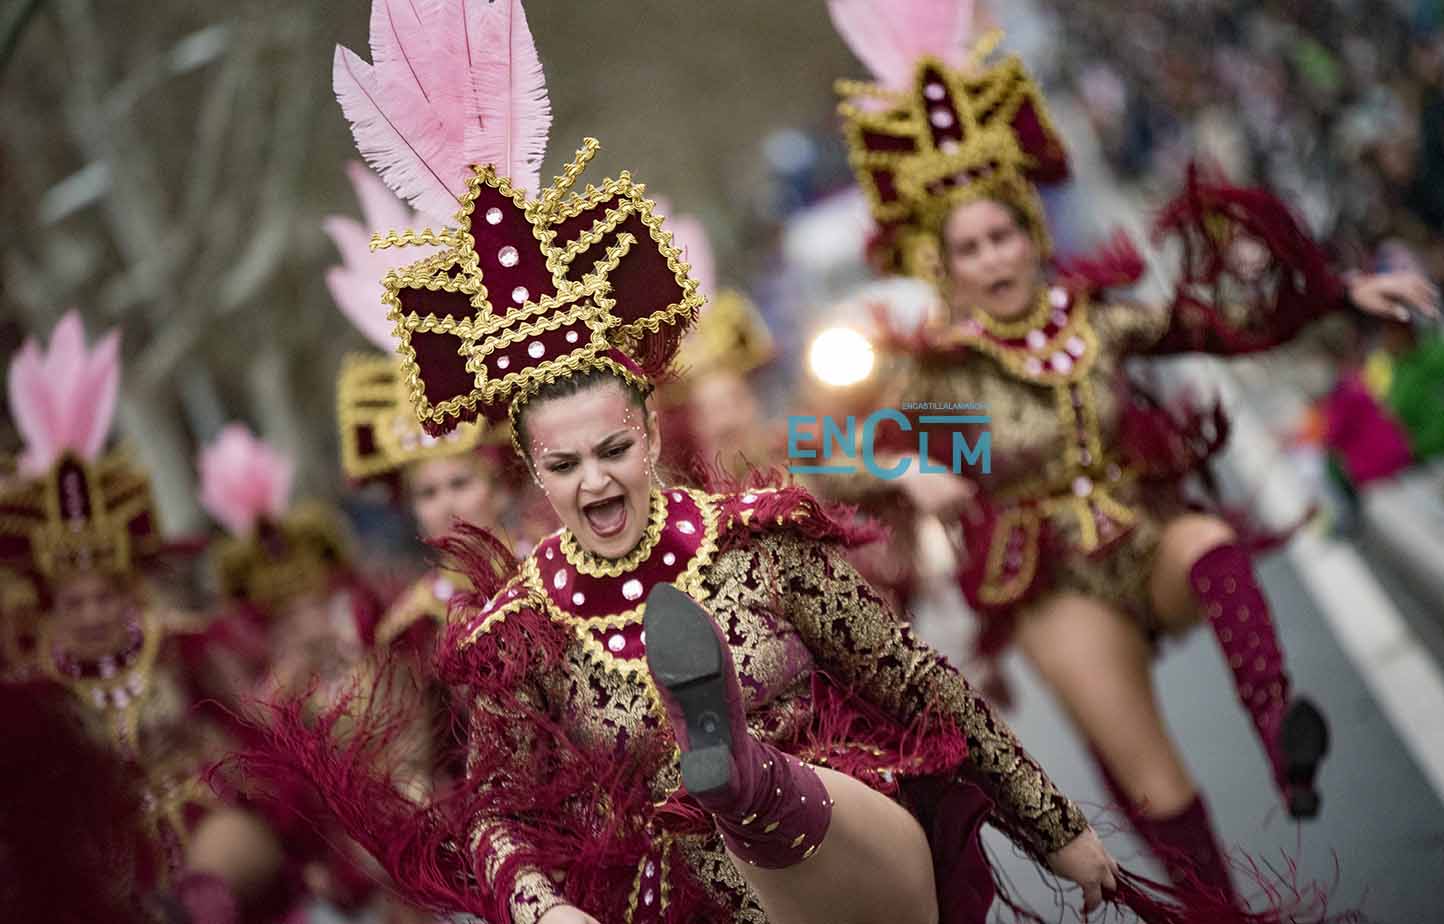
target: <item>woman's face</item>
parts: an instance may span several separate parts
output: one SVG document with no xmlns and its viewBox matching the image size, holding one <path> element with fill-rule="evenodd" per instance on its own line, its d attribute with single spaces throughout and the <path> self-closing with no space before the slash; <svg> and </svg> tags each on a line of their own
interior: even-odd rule
<svg viewBox="0 0 1444 924">
<path fill-rule="evenodd" d="M 720 371 L 704 376 L 693 382 L 690 401 L 693 426 L 709 463 L 715 461 L 714 457 L 719 453 L 730 451 L 744 451 L 755 438 L 758 428 L 758 407 L 753 391 L 743 376 L 729 371 Z"/>
<path fill-rule="evenodd" d="M 454 456 L 432 459 L 412 464 L 406 471 L 407 493 L 413 514 L 421 528 L 424 539 L 433 539 L 445 535 L 452 527 L 454 521 L 459 520 L 494 531 L 500 514 L 501 493 L 488 475 L 484 462 L 469 452 Z"/>
<path fill-rule="evenodd" d="M 606 558 L 622 558 L 639 544 L 649 516 L 654 467 L 661 448 L 655 412 L 636 407 L 621 383 L 608 381 L 564 397 L 535 402 L 524 410 L 529 462 L 560 521 L 586 550 Z"/>
<path fill-rule="evenodd" d="M 1001 321 L 1012 321 L 1025 316 L 1031 308 L 1041 272 L 1040 259 L 1035 242 L 1011 209 L 995 201 L 984 199 L 958 206 L 949 216 L 943 227 L 943 261 L 954 309 L 980 310 Z"/>
<path fill-rule="evenodd" d="M 58 583 L 50 618 L 54 638 L 67 648 L 79 654 L 100 656 L 114 652 L 125 643 L 127 635 L 127 618 L 135 603 L 134 596 L 126 582 L 100 572 L 83 572 L 67 577 Z"/>
</svg>

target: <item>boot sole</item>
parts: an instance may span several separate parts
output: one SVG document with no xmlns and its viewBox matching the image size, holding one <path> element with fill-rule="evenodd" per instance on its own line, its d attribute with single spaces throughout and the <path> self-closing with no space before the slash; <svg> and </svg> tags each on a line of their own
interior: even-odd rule
<svg viewBox="0 0 1444 924">
<path fill-rule="evenodd" d="M 1329 733 L 1327 721 L 1320 710 L 1309 700 L 1300 698 L 1290 705 L 1280 726 L 1279 745 L 1284 759 L 1288 809 L 1294 819 L 1312 819 L 1320 812 L 1321 800 L 1314 784 L 1318 769 L 1329 749 Z"/>
<path fill-rule="evenodd" d="M 674 698 L 684 715 L 688 742 L 681 755 L 682 783 L 688 792 L 696 796 L 724 790 L 729 784 L 732 772 L 730 727 L 728 720 L 727 685 L 723 676 L 724 662 L 709 614 L 675 586 L 665 583 L 656 585 L 647 598 L 643 623 L 646 636 L 646 656 L 652 676 Z"/>
</svg>

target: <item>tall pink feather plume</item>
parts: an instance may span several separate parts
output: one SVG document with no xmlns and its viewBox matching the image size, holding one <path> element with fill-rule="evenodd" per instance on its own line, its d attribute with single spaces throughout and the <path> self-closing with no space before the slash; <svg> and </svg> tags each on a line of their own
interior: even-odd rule
<svg viewBox="0 0 1444 924">
<path fill-rule="evenodd" d="M 693 215 L 670 215 L 665 202 L 659 199 L 656 203 L 658 213 L 667 216 L 667 227 L 673 237 L 673 244 L 683 251 L 683 260 L 691 265 L 690 275 L 697 281 L 701 294 L 710 298 L 716 295 L 715 258 L 707 232 L 701 220 Z"/>
<path fill-rule="evenodd" d="M 478 32 L 468 28 L 464 35 L 474 40 L 469 49 L 475 119 L 468 120 L 466 147 L 477 163 L 491 164 L 531 196 L 540 190 L 540 172 L 548 141 L 552 117 L 542 65 L 520 0 L 497 0 L 489 5 L 482 5 Z"/>
<path fill-rule="evenodd" d="M 361 153 L 391 189 L 425 215 L 453 216 L 471 163 L 490 164 L 534 194 L 539 187 L 540 166 L 550 125 L 550 111 L 540 64 L 519 4 L 505 0 L 373 0 L 370 30 L 372 65 L 338 45 L 333 66 L 333 86 Z"/>
<path fill-rule="evenodd" d="M 294 474 L 294 462 L 251 434 L 245 425 L 231 424 L 224 428 L 218 438 L 202 450 L 198 465 L 201 479 L 200 500 L 205 510 L 229 532 L 238 536 L 250 534 L 260 516 L 277 518 L 283 515 L 288 505 Z"/>
<path fill-rule="evenodd" d="M 975 0 L 827 0 L 834 26 L 856 56 L 867 66 L 877 81 L 892 90 L 905 90 L 911 86 L 917 60 L 926 55 L 935 56 L 951 67 L 959 67 L 965 62 L 969 49 L 967 45 L 973 26 Z"/>
<path fill-rule="evenodd" d="M 416 226 L 427 222 L 397 199 L 374 174 L 361 164 L 353 162 L 347 166 L 347 172 L 362 208 L 363 221 L 359 223 L 348 216 L 332 215 L 323 220 L 323 226 L 340 253 L 342 265 L 330 267 L 326 275 L 326 281 L 337 306 L 367 339 L 387 353 L 394 348 L 392 329 L 382 297 L 382 280 L 388 271 L 424 256 L 436 248 L 385 248 L 373 251 L 369 245 L 371 234 L 377 231 Z"/>
<path fill-rule="evenodd" d="M 53 331 L 48 347 L 42 349 L 34 338 L 27 338 L 9 366 L 8 393 L 12 414 L 26 446 L 18 462 L 22 473 L 31 477 L 42 475 L 63 453 L 72 452 L 87 460 L 96 458 L 102 450 L 113 420 L 119 385 L 119 331 L 111 331 L 90 350 L 86 350 L 84 325 L 76 311 L 67 312 Z"/>
</svg>

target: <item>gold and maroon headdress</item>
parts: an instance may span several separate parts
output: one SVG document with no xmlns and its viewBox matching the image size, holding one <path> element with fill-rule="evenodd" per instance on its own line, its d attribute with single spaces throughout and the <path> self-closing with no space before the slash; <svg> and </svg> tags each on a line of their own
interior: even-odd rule
<svg viewBox="0 0 1444 924">
<path fill-rule="evenodd" d="M 16 472 L 0 489 L 0 564 L 18 574 L 28 575 L 43 588 L 78 571 L 95 571 L 124 576 L 159 553 L 163 545 L 156 521 L 148 476 L 121 450 L 102 452 L 113 420 L 119 384 L 119 333 L 113 331 L 92 348 L 86 347 L 84 326 L 73 310 L 60 319 L 46 348 L 28 338 L 10 364 L 8 380 L 11 411 L 25 444 Z"/>
<path fill-rule="evenodd" d="M 211 562 L 222 595 L 227 599 L 244 601 L 267 610 L 303 594 L 325 590 L 349 566 L 347 537 L 340 513 L 319 502 L 290 503 L 294 468 L 293 461 L 256 437 L 244 425 L 234 424 L 225 427 L 216 439 L 202 449 L 198 459 L 201 505 L 228 533 L 211 550 Z"/>
<path fill-rule="evenodd" d="M 702 303 L 697 288 L 645 190 L 626 173 L 578 191 L 575 184 L 599 145 L 589 138 L 561 176 L 542 190 L 539 177 L 551 121 L 543 74 L 519 1 L 449 0 L 420 9 L 374 0 L 389 15 L 373 17 L 373 65 L 338 48 L 334 84 L 360 149 L 392 189 L 424 214 L 455 214 L 455 227 L 386 233 L 373 239 L 373 248 L 422 245 L 441 249 L 386 274 L 383 285 L 406 386 L 418 420 L 433 435 L 473 419 L 503 420 L 545 384 L 586 370 L 605 369 L 647 389 L 667 372 L 679 341 Z"/>
<path fill-rule="evenodd" d="M 968 48 L 973 16 L 972 2 L 939 3 L 934 0 L 829 0 L 833 22 L 854 52 L 874 73 L 876 83 L 845 80 L 837 83 L 849 160 L 878 225 L 881 256 L 892 269 L 932 279 L 939 268 L 938 235 L 948 214 L 958 205 L 984 198 L 998 200 L 1021 211 L 1043 255 L 1050 253 L 1051 243 L 1037 185 L 1063 181 L 1068 175 L 1067 153 L 1047 114 L 1041 91 L 1015 56 L 984 66 L 998 38 L 996 33 Z"/>
</svg>

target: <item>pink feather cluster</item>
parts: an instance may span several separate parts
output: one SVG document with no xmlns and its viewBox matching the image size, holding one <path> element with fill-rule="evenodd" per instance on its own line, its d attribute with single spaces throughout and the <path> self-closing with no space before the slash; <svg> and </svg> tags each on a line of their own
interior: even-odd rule
<svg viewBox="0 0 1444 924">
<path fill-rule="evenodd" d="M 8 395 L 12 414 L 25 446 L 19 461 L 20 473 L 32 477 L 41 476 L 67 451 L 91 461 L 101 452 L 112 423 L 118 392 L 120 366 L 118 329 L 107 334 L 91 349 L 87 349 L 83 322 L 75 310 L 65 313 L 53 332 L 48 346 L 43 349 L 34 338 L 27 338 L 9 366 Z"/>
<path fill-rule="evenodd" d="M 385 248 L 372 250 L 369 244 L 371 234 L 378 231 L 414 227 L 428 223 L 396 198 L 376 176 L 362 164 L 353 162 L 347 166 L 347 172 L 361 206 L 363 218 L 361 223 L 348 216 L 330 215 L 322 224 L 341 256 L 342 264 L 328 269 L 326 280 L 333 298 L 344 315 L 379 349 L 389 352 L 394 348 L 392 329 L 382 297 L 382 281 L 388 272 L 429 254 L 437 248 Z"/>
<path fill-rule="evenodd" d="M 901 91 L 912 86 L 917 61 L 926 55 L 936 57 L 949 67 L 958 68 L 965 64 L 974 17 L 974 0 L 827 0 L 834 26 L 853 52 L 872 73 L 877 81 L 890 90 Z"/>
<path fill-rule="evenodd" d="M 201 505 L 210 515 L 233 535 L 244 536 L 250 533 L 261 516 L 280 518 L 287 508 L 294 476 L 294 465 L 292 461 L 255 436 L 242 424 L 231 424 L 224 428 L 218 438 L 202 450 L 199 459 Z"/>
<path fill-rule="evenodd" d="M 537 194 L 551 122 L 551 111 L 542 68 L 520 0 L 373 0 L 370 24 L 371 65 L 345 47 L 336 47 L 332 85 L 352 130 L 359 151 L 389 187 L 424 215 L 453 215 L 471 164 L 489 164 L 530 195 Z"/>
<path fill-rule="evenodd" d="M 715 258 L 705 226 L 699 218 L 687 214 L 671 215 L 668 203 L 658 198 L 656 202 L 658 214 L 669 215 L 667 226 L 673 237 L 673 244 L 682 251 L 682 259 L 691 266 L 690 276 L 697 281 L 699 292 L 710 299 L 716 295 Z"/>
</svg>

